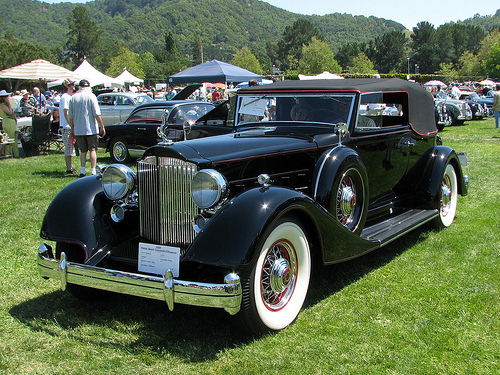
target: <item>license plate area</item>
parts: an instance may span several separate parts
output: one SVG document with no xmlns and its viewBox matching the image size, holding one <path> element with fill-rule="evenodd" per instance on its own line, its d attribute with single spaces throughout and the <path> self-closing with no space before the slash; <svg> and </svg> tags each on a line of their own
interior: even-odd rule
<svg viewBox="0 0 500 375">
<path fill-rule="evenodd" d="M 139 272 L 164 276 L 167 269 L 170 269 L 174 277 L 179 277 L 180 249 L 181 248 L 140 242 L 139 247 L 138 268 Z"/>
</svg>

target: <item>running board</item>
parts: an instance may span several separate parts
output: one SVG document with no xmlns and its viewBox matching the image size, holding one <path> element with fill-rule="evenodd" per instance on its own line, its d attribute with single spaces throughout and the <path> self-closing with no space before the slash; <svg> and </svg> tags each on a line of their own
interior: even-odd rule
<svg viewBox="0 0 500 375">
<path fill-rule="evenodd" d="M 380 246 L 381 246 L 396 239 L 410 231 L 424 224 L 437 217 L 439 214 L 438 210 L 411 209 L 404 212 L 399 215 L 364 229 L 361 234 L 362 238 L 369 241 L 379 242 Z"/>
</svg>

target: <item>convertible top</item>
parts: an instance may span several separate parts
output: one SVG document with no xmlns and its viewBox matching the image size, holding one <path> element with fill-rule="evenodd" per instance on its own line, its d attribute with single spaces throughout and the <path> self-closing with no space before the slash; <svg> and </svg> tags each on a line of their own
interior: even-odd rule
<svg viewBox="0 0 500 375">
<path fill-rule="evenodd" d="M 312 80 L 295 80 L 279 81 L 269 85 L 264 85 L 249 87 L 238 90 L 238 94 L 250 93 L 293 92 L 321 93 L 326 92 L 357 92 L 361 93 L 381 91 L 382 92 L 407 92 L 409 100 L 409 121 L 414 131 L 421 135 L 425 135 L 437 132 L 434 115 L 434 103 L 432 95 L 424 88 L 418 84 L 397 78 L 380 79 L 374 78 L 366 79 L 334 79 Z"/>
</svg>

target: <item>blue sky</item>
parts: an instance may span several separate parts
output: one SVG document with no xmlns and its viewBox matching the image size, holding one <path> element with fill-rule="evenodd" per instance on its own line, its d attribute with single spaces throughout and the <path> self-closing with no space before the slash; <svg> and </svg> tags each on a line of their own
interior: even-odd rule
<svg viewBox="0 0 500 375">
<path fill-rule="evenodd" d="M 295 13 L 311 15 L 312 14 L 323 15 L 337 12 L 355 15 L 373 16 L 397 21 L 411 30 L 418 22 L 427 21 L 437 27 L 446 22 L 464 20 L 472 17 L 477 13 L 483 16 L 495 14 L 500 5 L 496 0 L 483 1 L 477 4 L 474 0 L 455 0 L 451 1 L 437 0 L 419 0 L 415 1 L 401 0 L 355 0 L 351 2 L 335 0 L 265 0 L 270 4 Z M 75 3 L 83 3 L 87 0 L 65 0 Z M 49 3 L 59 3 L 61 0 L 43 0 Z"/>
</svg>

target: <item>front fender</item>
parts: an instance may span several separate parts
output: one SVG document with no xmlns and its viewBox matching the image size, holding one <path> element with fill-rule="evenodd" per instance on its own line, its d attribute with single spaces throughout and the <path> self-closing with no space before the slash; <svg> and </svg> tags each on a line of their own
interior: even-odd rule
<svg viewBox="0 0 500 375">
<path fill-rule="evenodd" d="M 378 246 L 378 244 L 362 239 L 342 226 L 333 216 L 316 202 L 306 195 L 290 189 L 278 187 L 258 188 L 247 191 L 233 199 L 214 215 L 193 242 L 183 258 L 183 262 L 191 262 L 228 268 L 236 268 L 252 264 L 256 258 L 259 246 L 276 220 L 285 215 L 292 215 L 298 218 L 304 226 L 307 233 L 310 244 L 314 247 L 318 257 L 324 264 L 332 263 L 354 257 Z"/>
<path fill-rule="evenodd" d="M 306 202 L 311 201 L 309 197 L 293 190 L 279 187 L 271 187 L 269 188 L 257 188 L 249 190 L 232 199 L 211 218 L 194 240 L 184 257 L 182 261 L 190 261 L 208 263 L 213 265 L 236 266 L 248 264 L 253 260 L 253 250 L 265 230 L 272 221 L 276 219 L 292 206 L 300 210 L 306 210 Z"/>
<path fill-rule="evenodd" d="M 98 238 L 95 227 L 95 219 L 97 212 L 94 202 L 97 195 L 102 192 L 102 186 L 100 177 L 94 176 L 89 176 L 75 181 L 62 189 L 56 196 L 49 206 L 44 217 L 40 234 L 42 238 L 49 240 L 60 242 L 78 243 L 85 250 L 85 260 L 91 255 L 98 245 Z"/>
</svg>

